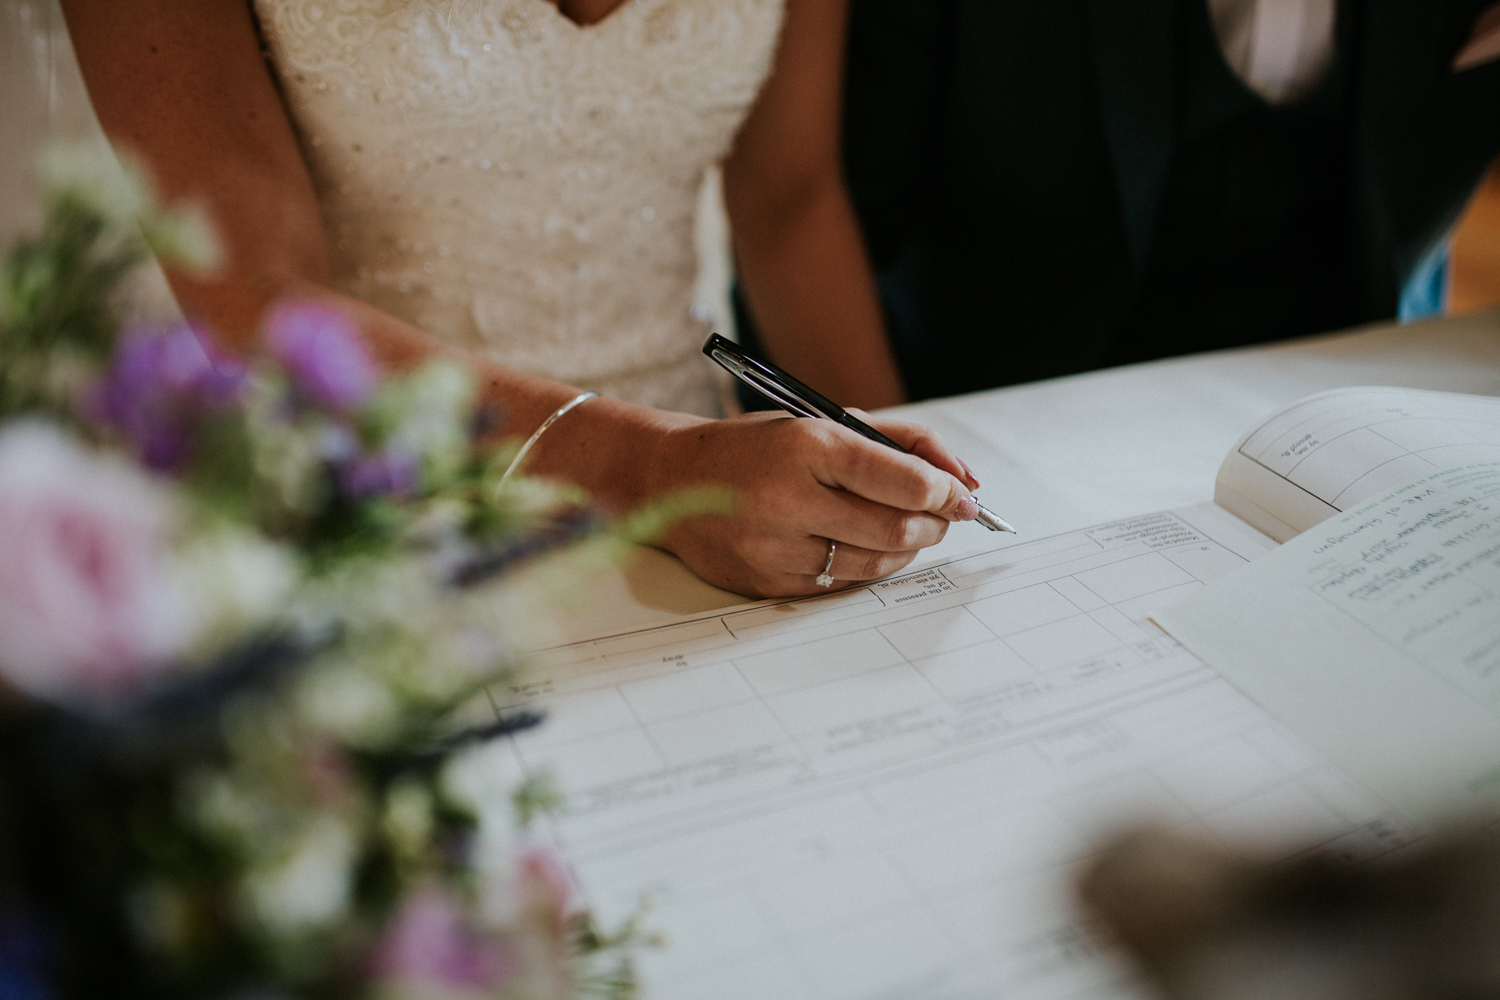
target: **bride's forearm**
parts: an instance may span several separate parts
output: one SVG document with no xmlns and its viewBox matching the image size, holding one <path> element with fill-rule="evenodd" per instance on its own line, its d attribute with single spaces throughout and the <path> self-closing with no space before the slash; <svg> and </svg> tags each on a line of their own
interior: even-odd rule
<svg viewBox="0 0 1500 1000">
<path fill-rule="evenodd" d="M 650 408 L 607 397 L 596 397 L 569 412 L 544 433 L 525 460 L 524 470 L 529 474 L 573 482 L 584 488 L 595 502 L 611 513 L 621 514 L 687 486 L 704 485 L 710 481 L 722 481 L 709 470 L 687 471 L 681 438 L 717 423 L 700 417 Z M 515 427 L 516 436 L 524 436 L 541 424 L 541 420 Z"/>
<path fill-rule="evenodd" d="M 700 420 L 600 397 L 569 413 L 540 439 L 525 459 L 526 472 L 576 483 L 606 508 L 621 513 L 668 489 L 663 441 L 669 433 Z M 376 362 L 387 371 L 406 370 L 433 356 L 447 356 L 467 366 L 480 380 L 481 402 L 499 414 L 502 422 L 486 443 L 526 438 L 553 413 L 583 390 L 577 387 L 505 368 L 446 342 L 368 304 L 311 281 L 299 279 L 282 283 L 260 302 L 246 298 L 257 317 L 230 324 L 242 333 L 230 339 L 233 345 L 252 352 L 259 350 L 259 319 L 272 304 L 283 301 L 316 301 L 333 305 L 348 314 L 362 332 Z"/>
<path fill-rule="evenodd" d="M 348 315 L 361 332 L 376 363 L 386 371 L 408 370 L 433 356 L 448 356 L 466 365 L 481 378 L 482 402 L 495 406 L 506 420 L 501 435 L 528 434 L 559 406 L 581 390 L 546 379 L 526 375 L 495 365 L 366 303 L 337 291 L 323 281 L 303 276 L 279 277 L 263 276 L 251 277 L 242 271 L 215 281 L 202 281 L 178 274 L 171 274 L 173 289 L 187 314 L 204 322 L 223 346 L 249 356 L 263 351 L 264 320 L 271 308 L 281 302 L 312 301 L 331 305 Z"/>
<path fill-rule="evenodd" d="M 309 282 L 293 282 L 284 287 L 279 298 L 310 299 L 326 302 L 345 311 L 361 330 L 378 365 L 391 372 L 408 369 L 431 357 L 450 357 L 471 369 L 480 379 L 481 402 L 498 410 L 503 420 L 500 437 L 527 436 L 560 406 L 582 390 L 553 380 L 531 376 L 492 363 L 357 299 Z"/>
<path fill-rule="evenodd" d="M 684 484 L 673 482 L 669 440 L 672 434 L 708 420 L 654 409 L 600 396 L 569 412 L 539 439 L 524 461 L 526 473 L 567 481 L 583 487 L 594 501 L 610 511 L 620 514 Z M 480 378 L 481 402 L 499 414 L 502 421 L 487 443 L 525 439 L 559 408 L 582 392 L 579 387 L 515 371 L 478 357 L 356 299 L 311 282 L 299 281 L 284 285 L 278 298 L 314 299 L 337 306 L 351 316 L 362 331 L 378 364 L 391 372 L 409 368 L 432 356 L 449 356 L 469 367 Z"/>
</svg>

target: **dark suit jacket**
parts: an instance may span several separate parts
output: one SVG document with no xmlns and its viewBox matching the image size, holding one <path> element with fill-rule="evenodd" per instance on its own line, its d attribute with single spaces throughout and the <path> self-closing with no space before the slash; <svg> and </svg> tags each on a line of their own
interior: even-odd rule
<svg viewBox="0 0 1500 1000">
<path fill-rule="evenodd" d="M 1270 108 L 1237 80 L 1220 55 L 1203 0 L 854 0 L 847 71 L 845 157 L 850 190 L 878 273 L 892 336 L 913 398 L 945 395 L 1165 355 L 1315 332 L 1394 316 L 1404 281 L 1443 237 L 1500 146 L 1500 63 L 1453 75 L 1449 67 L 1488 0 L 1346 0 L 1340 8 L 1336 65 L 1316 92 L 1292 108 Z"/>
</svg>

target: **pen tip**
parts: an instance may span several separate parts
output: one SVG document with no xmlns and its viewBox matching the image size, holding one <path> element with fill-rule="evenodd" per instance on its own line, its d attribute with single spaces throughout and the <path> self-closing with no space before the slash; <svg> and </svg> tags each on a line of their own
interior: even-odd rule
<svg viewBox="0 0 1500 1000">
<path fill-rule="evenodd" d="M 1015 528 L 1002 518 L 990 511 L 982 505 L 977 505 L 979 510 L 978 521 L 990 530 L 1011 533 L 1017 533 Z"/>
</svg>

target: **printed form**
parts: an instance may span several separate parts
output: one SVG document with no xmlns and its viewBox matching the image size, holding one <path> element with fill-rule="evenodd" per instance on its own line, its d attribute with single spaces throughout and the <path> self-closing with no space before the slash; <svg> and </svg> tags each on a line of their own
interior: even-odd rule
<svg viewBox="0 0 1500 1000">
<path fill-rule="evenodd" d="M 568 799 L 548 820 L 590 903 L 607 923 L 652 900 L 649 922 L 670 942 L 643 960 L 646 996 L 655 1000 L 940 1000 L 1134 995 L 1129 970 L 1072 909 L 1070 882 L 1101 837 L 1121 823 L 1146 818 L 1232 841 L 1380 849 L 1403 837 L 1383 806 L 1150 622 L 1146 616 L 1269 548 L 1265 538 L 1208 504 L 1018 543 L 835 595 L 711 615 L 548 651 L 512 700 L 546 706 L 548 724 L 483 751 L 498 773 L 554 772 Z"/>
<path fill-rule="evenodd" d="M 1373 495 L 1420 476 L 1467 463 L 1500 461 L 1500 398 L 1386 387 L 1351 387 L 1318 394 L 1278 412 L 1243 437 L 1218 471 L 1215 499 L 1222 506 L 1282 542 Z"/>
<path fill-rule="evenodd" d="M 1304 489 L 1339 511 L 1353 501 L 1425 474 L 1469 462 L 1500 459 L 1500 399 L 1403 389 L 1355 388 L 1328 392 L 1281 412 L 1250 435 L 1237 451 Z"/>
</svg>

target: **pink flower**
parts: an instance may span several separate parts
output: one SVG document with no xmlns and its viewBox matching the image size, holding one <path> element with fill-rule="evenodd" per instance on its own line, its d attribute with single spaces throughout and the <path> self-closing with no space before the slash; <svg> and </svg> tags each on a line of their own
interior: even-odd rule
<svg viewBox="0 0 1500 1000">
<path fill-rule="evenodd" d="M 358 330 L 344 313 L 330 306 L 313 302 L 297 302 L 277 306 L 266 321 L 266 339 L 269 352 L 287 371 L 299 392 L 314 406 L 334 411 L 357 410 L 369 397 L 379 382 L 380 374 L 369 354 Z"/>
<path fill-rule="evenodd" d="M 518 908 L 523 919 L 561 940 L 565 937 L 568 918 L 575 908 L 572 881 L 564 863 L 553 851 L 541 846 L 532 846 L 521 851 L 517 859 L 517 884 Z"/>
<path fill-rule="evenodd" d="M 377 980 L 392 985 L 443 987 L 456 991 L 492 992 L 504 986 L 513 976 L 514 963 L 499 939 L 481 935 L 471 927 L 459 902 L 437 885 L 423 885 L 406 898 L 378 942 L 373 958 L 373 971 Z"/>
<path fill-rule="evenodd" d="M 107 699 L 180 655 L 192 633 L 186 602 L 169 567 L 167 546 L 173 513 L 169 494 L 133 466 L 93 454 L 54 426 L 25 420 L 0 429 L 0 674 L 16 686 L 38 695 Z"/>
</svg>

